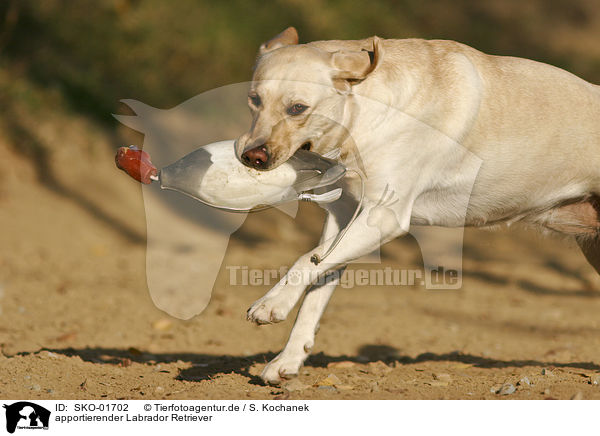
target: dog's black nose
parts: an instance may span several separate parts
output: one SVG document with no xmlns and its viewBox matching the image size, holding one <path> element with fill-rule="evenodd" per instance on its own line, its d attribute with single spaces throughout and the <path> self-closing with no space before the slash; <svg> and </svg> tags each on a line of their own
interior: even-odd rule
<svg viewBox="0 0 600 436">
<path fill-rule="evenodd" d="M 248 166 L 253 168 L 262 169 L 266 167 L 270 159 L 270 155 L 267 148 L 264 144 L 246 151 L 242 155 L 242 161 Z"/>
</svg>

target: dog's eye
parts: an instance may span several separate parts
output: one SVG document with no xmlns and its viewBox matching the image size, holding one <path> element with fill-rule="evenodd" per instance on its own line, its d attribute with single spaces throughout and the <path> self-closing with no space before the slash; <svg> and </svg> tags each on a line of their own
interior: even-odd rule
<svg viewBox="0 0 600 436">
<path fill-rule="evenodd" d="M 252 105 L 253 106 L 258 108 L 261 104 L 261 99 L 259 95 L 255 94 L 250 94 L 248 97 L 250 102 Z"/>
<path fill-rule="evenodd" d="M 302 113 L 307 109 L 308 109 L 308 106 L 298 103 L 289 107 L 287 110 L 288 115 L 298 115 Z"/>
</svg>

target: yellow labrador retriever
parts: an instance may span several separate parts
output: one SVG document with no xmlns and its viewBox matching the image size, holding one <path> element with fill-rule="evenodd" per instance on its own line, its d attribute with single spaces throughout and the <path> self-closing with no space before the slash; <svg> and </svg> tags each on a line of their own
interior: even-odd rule
<svg viewBox="0 0 600 436">
<path fill-rule="evenodd" d="M 260 324 L 283 321 L 315 277 L 342 270 L 346 263 L 377 249 L 379 245 L 407 232 L 410 224 L 445 226 L 482 226 L 523 221 L 575 236 L 590 263 L 600 272 L 600 88 L 558 68 L 526 59 L 487 55 L 455 41 L 386 40 L 376 37 L 355 41 L 319 41 L 299 45 L 296 29 L 289 28 L 261 46 L 249 94 L 249 104 L 254 117 L 251 129 L 236 141 L 236 154 L 246 165 L 266 171 L 286 161 L 300 147 L 323 153 L 339 147 L 344 158 L 354 146 L 358 151 L 366 180 L 364 201 L 358 217 L 327 258 L 327 262 L 311 262 L 312 254 L 324 254 L 353 211 L 341 202 L 331 203 L 320 246 L 300 258 L 281 281 L 248 310 L 248 319 Z M 273 384 L 296 374 L 312 348 L 317 324 L 340 277 L 312 286 L 306 294 L 288 342 L 283 351 L 263 370 L 262 379 Z M 345 191 L 358 198 L 361 190 L 351 177 L 346 179 Z"/>
</svg>

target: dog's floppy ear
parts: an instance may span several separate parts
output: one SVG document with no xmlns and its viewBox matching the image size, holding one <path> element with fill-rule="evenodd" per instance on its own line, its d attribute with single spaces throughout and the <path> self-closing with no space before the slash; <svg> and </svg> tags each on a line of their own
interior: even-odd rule
<svg viewBox="0 0 600 436">
<path fill-rule="evenodd" d="M 362 51 L 338 51 L 331 54 L 331 61 L 333 69 L 333 73 L 332 77 L 334 85 L 339 91 L 345 92 L 349 92 L 353 84 L 360 82 L 366 78 L 377 66 L 383 54 L 381 39 L 377 37 L 373 37 L 372 44 L 372 50 L 363 49 Z"/>
<path fill-rule="evenodd" d="M 262 55 L 266 53 L 281 47 L 289 45 L 294 45 L 298 44 L 299 39 L 297 31 L 294 27 L 289 27 L 268 41 L 262 44 L 259 49 L 259 55 Z"/>
</svg>

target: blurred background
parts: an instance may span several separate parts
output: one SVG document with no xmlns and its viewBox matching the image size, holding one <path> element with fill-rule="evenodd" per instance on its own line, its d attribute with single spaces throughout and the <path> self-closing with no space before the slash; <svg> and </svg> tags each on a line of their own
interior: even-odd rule
<svg viewBox="0 0 600 436">
<path fill-rule="evenodd" d="M 19 101 L 32 111 L 50 101 L 57 111 L 83 114 L 108 128 L 117 126 L 109 114 L 118 110 L 118 101 L 123 98 L 135 98 L 157 107 L 171 107 L 199 93 L 216 87 L 249 79 L 258 45 L 290 25 L 297 27 L 302 42 L 323 39 L 358 39 L 374 35 L 386 38 L 404 38 L 453 39 L 473 46 L 487 53 L 526 57 L 563 67 L 592 82 L 600 82 L 600 5 L 595 0 L 530 0 L 526 2 L 511 0 L 493 0 L 482 2 L 469 0 L 399 1 L 373 0 L 367 8 L 362 2 L 347 0 L 328 1 L 314 0 L 243 1 L 217 2 L 182 0 L 174 4 L 158 0 L 43 1 L 5 0 L 0 6 L 0 49 L 2 64 L 2 107 L 7 111 L 13 101 Z"/>
<path fill-rule="evenodd" d="M 146 362 L 151 360 L 126 352 L 132 346 L 155 354 L 193 349 L 208 356 L 255 355 L 247 366 L 266 359 L 283 344 L 290 323 L 249 333 L 242 314 L 269 286 L 247 289 L 228 287 L 228 273 L 223 269 L 209 309 L 196 321 L 176 322 L 155 309 L 147 295 L 145 272 L 146 225 L 140 187 L 114 167 L 113 157 L 117 146 L 143 143 L 143 135 L 119 124 L 110 114 L 132 114 L 119 100 L 132 98 L 158 108 L 171 108 L 194 96 L 220 86 L 249 80 L 258 46 L 290 25 L 297 27 L 301 42 L 323 39 L 358 39 L 367 37 L 453 39 L 491 54 L 526 57 L 559 66 L 593 83 L 600 83 L 600 3 L 596 0 L 374 0 L 367 2 L 348 0 L 205 1 L 115 0 L 0 0 L 0 324 L 0 357 L 46 349 L 63 350 L 98 364 L 107 355 Z M 380 316 L 367 335 L 346 336 L 335 327 L 351 325 L 338 304 L 348 302 L 353 311 L 370 303 L 358 300 L 360 290 L 348 290 L 334 300 L 325 318 L 331 336 L 321 338 L 318 346 L 334 354 L 353 354 L 369 341 L 412 356 L 427 350 L 438 354 L 458 349 L 482 358 L 518 356 L 543 362 L 593 359 L 581 341 L 585 332 L 597 339 L 597 284 L 595 276 L 572 243 L 515 230 L 496 233 L 468 230 L 465 239 L 465 287 L 452 295 L 399 293 L 386 289 L 368 289 L 372 299 L 381 290 L 380 302 L 398 301 L 405 308 L 404 319 L 428 327 L 398 336 L 391 335 L 392 313 Z M 303 204 L 296 221 L 275 210 L 251 216 L 230 240 L 226 263 L 268 269 L 288 264 L 317 243 L 323 214 L 317 206 Z M 382 253 L 385 266 L 418 267 L 422 262 L 419 247 L 409 236 L 385 246 Z M 572 346 L 547 357 L 553 343 L 566 335 Z M 520 337 L 538 342 L 529 355 L 518 341 Z M 163 358 L 163 363 L 198 359 L 194 357 Z M 22 398 L 19 386 L 0 388 Z M 77 378 L 72 388 L 82 396 Z M 136 385 L 121 379 L 123 389 Z M 207 378 L 206 373 L 192 373 L 192 377 Z M 118 397 L 116 387 L 105 395 Z M 246 364 L 235 361 L 234 371 Z"/>
<path fill-rule="evenodd" d="M 258 45 L 293 24 L 299 31 L 301 42 L 323 39 L 358 39 L 376 35 L 386 38 L 435 38 L 456 40 L 492 54 L 527 57 L 564 68 L 592 82 L 600 83 L 600 4 L 593 0 L 496 0 L 372 1 L 367 7 L 361 2 L 349 0 L 326 1 L 318 0 L 239 1 L 217 2 L 182 0 L 175 4 L 158 0 L 43 1 L 5 0 L 0 3 L 0 142 L 13 156 L 33 170 L 45 187 L 70 199 L 132 240 L 144 238 L 94 199 L 88 165 L 99 165 L 98 153 L 111 153 L 118 146 L 130 143 L 142 145 L 143 137 L 119 125 L 111 113 L 132 113 L 118 100 L 132 98 L 158 108 L 171 108 L 196 95 L 220 86 L 249 80 Z M 83 178 L 75 187 L 64 179 L 79 172 Z"/>
</svg>

